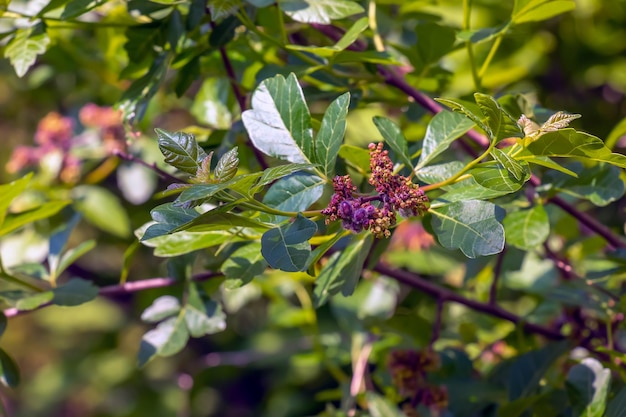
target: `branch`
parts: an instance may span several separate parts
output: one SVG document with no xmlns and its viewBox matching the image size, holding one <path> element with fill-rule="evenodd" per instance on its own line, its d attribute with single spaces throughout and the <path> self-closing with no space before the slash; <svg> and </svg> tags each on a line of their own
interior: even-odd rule
<svg viewBox="0 0 626 417">
<path fill-rule="evenodd" d="M 137 292 L 151 289 L 167 287 L 180 283 L 182 281 L 168 277 L 167 278 L 159 277 L 160 278 L 155 278 L 104 287 L 100 288 L 99 295 L 104 296 L 112 296 Z M 46 303 L 32 310 L 19 310 L 15 308 L 4 309 L 4 314 L 7 318 L 12 317 L 37 310 L 52 305 L 52 303 Z M 219 273 L 208 271 L 194 275 L 191 279 L 196 282 L 204 281 L 216 277 L 222 276 L 223 275 Z"/>
<path fill-rule="evenodd" d="M 464 305 L 476 311 L 488 314 L 519 325 L 528 332 L 538 334 L 550 339 L 557 340 L 561 340 L 567 338 L 563 334 L 551 328 L 527 322 L 520 317 L 496 305 L 484 303 L 467 298 L 453 291 L 443 287 L 438 286 L 422 278 L 415 274 L 405 271 L 391 268 L 383 263 L 380 263 L 372 269 L 382 274 L 391 277 L 404 284 L 419 290 L 440 300 L 454 302 Z"/>
</svg>

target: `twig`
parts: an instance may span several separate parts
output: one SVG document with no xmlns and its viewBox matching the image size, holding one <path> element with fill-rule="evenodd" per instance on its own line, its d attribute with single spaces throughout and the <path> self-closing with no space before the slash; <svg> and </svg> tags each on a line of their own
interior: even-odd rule
<svg viewBox="0 0 626 417">
<path fill-rule="evenodd" d="M 113 149 L 112 154 L 118 157 L 123 160 L 139 164 L 144 166 L 150 169 L 155 172 L 158 176 L 167 181 L 174 183 L 185 183 L 188 181 L 176 177 L 157 167 L 155 163 L 150 164 L 142 159 L 126 153 L 118 149 Z"/>
<path fill-rule="evenodd" d="M 106 296 L 113 296 L 123 294 L 127 294 L 155 288 L 161 288 L 171 286 L 182 281 L 168 277 L 166 278 L 160 277 L 145 280 L 130 282 L 123 284 L 109 286 L 100 288 L 99 295 Z M 32 310 L 19 310 L 16 308 L 11 308 L 4 310 L 4 315 L 7 317 L 12 317 L 37 310 L 52 305 L 52 303 L 46 303 Z M 221 276 L 221 273 L 207 271 L 193 276 L 191 280 L 198 282 Z"/>
<path fill-rule="evenodd" d="M 550 339 L 557 340 L 561 340 L 566 338 L 563 334 L 551 328 L 527 322 L 520 317 L 504 309 L 499 306 L 481 302 L 467 298 L 453 291 L 435 284 L 422 278 L 415 274 L 405 271 L 391 268 L 383 263 L 380 263 L 372 269 L 380 273 L 441 300 L 455 302 L 466 306 L 476 311 L 485 313 L 522 326 L 527 332 L 538 334 Z"/>
</svg>

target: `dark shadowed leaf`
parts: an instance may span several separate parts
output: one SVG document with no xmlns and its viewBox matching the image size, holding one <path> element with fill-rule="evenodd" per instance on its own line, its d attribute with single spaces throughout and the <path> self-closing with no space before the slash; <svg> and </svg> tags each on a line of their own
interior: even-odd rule
<svg viewBox="0 0 626 417">
<path fill-rule="evenodd" d="M 303 271 L 307 266 L 307 261 L 311 252 L 308 240 L 316 233 L 317 227 L 315 223 L 298 213 L 297 218 L 291 223 L 267 231 L 262 237 L 261 241 L 262 245 L 261 249 L 263 256 L 271 267 L 277 269 L 289 272 Z"/>
<path fill-rule="evenodd" d="M 591 167 L 586 167 L 579 163 L 568 164 L 568 167 L 577 174 L 576 179 L 570 176 L 566 176 L 559 173 L 551 175 L 554 188 L 564 193 L 580 198 L 588 200 L 597 206 L 606 206 L 622 197 L 625 191 L 624 182 L 620 176 L 620 169 L 612 165 L 601 163 Z"/>
<path fill-rule="evenodd" d="M 52 289 L 54 296 L 51 303 L 62 306 L 76 306 L 93 300 L 99 294 L 99 288 L 91 282 L 81 279 L 71 279 L 66 283 L 59 287 Z"/>
<path fill-rule="evenodd" d="M 459 201 L 429 210 L 432 215 L 432 226 L 441 244 L 448 249 L 460 249 L 468 258 L 473 258 L 495 254 L 502 251 L 505 243 L 503 226 L 498 221 L 498 207 L 491 203 L 477 200 Z"/>
<path fill-rule="evenodd" d="M 0 348 L 0 381 L 6 386 L 11 387 L 15 387 L 19 384 L 20 380 L 20 374 L 18 366 L 15 362 L 4 350 Z"/>
<path fill-rule="evenodd" d="M 224 274 L 226 278 L 224 282 L 224 287 L 228 289 L 234 289 L 246 284 L 254 278 L 264 272 L 268 265 L 262 255 L 260 242 L 254 242 L 235 250 L 222 265 L 221 270 Z"/>
<path fill-rule="evenodd" d="M 574 411 L 575 415 L 587 417 L 603 417 L 607 404 L 607 399 L 611 378 L 611 373 L 610 369 L 606 368 L 595 358 L 584 358 L 581 363 L 573 366 L 568 373 L 566 383 L 567 392 Z"/>
<path fill-rule="evenodd" d="M 433 22 L 419 23 L 415 28 L 415 33 L 417 38 L 416 51 L 416 56 L 409 55 L 417 71 L 422 71 L 431 64 L 435 63 L 453 48 L 455 41 L 455 32 L 449 27 L 445 27 Z"/>
<path fill-rule="evenodd" d="M 613 398 L 609 403 L 607 408 L 606 417 L 621 417 L 626 415 L 626 387 L 623 387 Z"/>
</svg>

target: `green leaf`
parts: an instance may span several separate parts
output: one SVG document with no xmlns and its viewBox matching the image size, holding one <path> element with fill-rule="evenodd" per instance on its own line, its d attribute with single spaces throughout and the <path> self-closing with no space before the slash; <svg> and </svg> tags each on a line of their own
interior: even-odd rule
<svg viewBox="0 0 626 417">
<path fill-rule="evenodd" d="M 167 163 L 182 171 L 195 175 L 201 167 L 202 160 L 208 156 L 198 144 L 193 135 L 183 132 L 169 132 L 158 128 L 154 130 L 157 134 L 159 148 L 164 156 Z"/>
<path fill-rule="evenodd" d="M 558 342 L 549 344 L 540 349 L 529 352 L 512 359 L 508 371 L 508 381 L 507 385 L 509 393 L 509 399 L 510 401 L 529 396 L 533 393 L 549 368 L 556 360 L 568 350 L 569 346 L 568 342 Z"/>
<path fill-rule="evenodd" d="M 14 361 L 4 350 L 0 348 L 0 381 L 5 385 L 9 387 L 18 387 L 20 380 L 20 374 L 19 369 L 17 365 Z"/>
<path fill-rule="evenodd" d="M 606 147 L 610 149 L 614 149 L 622 137 L 626 136 L 626 118 L 624 118 L 613 128 L 607 137 L 604 142 Z"/>
<path fill-rule="evenodd" d="M 221 266 L 221 271 L 225 276 L 224 287 L 227 289 L 233 289 L 238 288 L 250 282 L 255 277 L 263 273 L 268 265 L 261 252 L 261 244 L 258 242 L 253 242 L 235 250 Z"/>
<path fill-rule="evenodd" d="M 37 208 L 16 214 L 7 216 L 0 229 L 0 236 L 5 235 L 26 225 L 42 219 L 48 218 L 58 213 L 62 209 L 71 203 L 71 201 L 51 201 L 43 204 Z"/>
<path fill-rule="evenodd" d="M 210 77 L 205 80 L 199 90 L 195 97 L 191 108 L 191 112 L 199 121 L 215 129 L 227 130 L 231 128 L 234 118 L 229 103 L 231 88 L 230 81 L 225 77 Z"/>
<path fill-rule="evenodd" d="M 409 56 L 418 73 L 422 71 L 430 65 L 436 62 L 445 55 L 452 50 L 456 39 L 455 33 L 453 29 L 449 27 L 440 25 L 433 22 L 418 24 L 415 28 L 415 34 L 417 38 L 416 49 L 416 54 L 414 57 L 411 53 Z"/>
<path fill-rule="evenodd" d="M 506 138 L 513 137 L 524 137 L 524 134 L 514 118 L 506 112 L 494 98 L 488 95 L 479 93 L 475 93 L 474 96 L 475 100 L 481 111 L 485 117 L 484 121 L 489 128 L 487 132 L 492 140 L 499 141 Z"/>
<path fill-rule="evenodd" d="M 527 169 L 523 178 L 519 180 L 514 177 L 509 170 L 493 165 L 490 166 L 478 167 L 470 170 L 469 174 L 473 176 L 477 183 L 483 187 L 504 193 L 510 193 L 518 191 L 530 177 L 530 170 Z"/>
<path fill-rule="evenodd" d="M 161 54 L 152 59 L 152 63 L 147 73 L 140 78 L 134 81 L 126 90 L 119 101 L 118 107 L 125 114 L 127 119 L 131 119 L 135 121 L 141 120 L 145 114 L 148 104 L 153 96 L 155 95 L 164 79 L 169 66 L 168 53 L 162 52 Z"/>
<path fill-rule="evenodd" d="M 156 55 L 155 47 L 162 47 L 165 43 L 165 30 L 163 26 L 163 21 L 157 20 L 152 22 L 144 24 L 130 26 L 126 29 L 125 33 L 127 40 L 124 46 L 128 56 L 135 62 L 140 62 L 146 58 L 151 57 Z"/>
<path fill-rule="evenodd" d="M 179 205 L 191 201 L 200 201 L 208 199 L 212 197 L 219 192 L 225 190 L 235 183 L 237 177 L 232 180 L 215 184 L 194 184 L 184 189 L 184 191 L 177 197 L 175 204 Z"/>
<path fill-rule="evenodd" d="M 209 0 L 208 5 L 212 20 L 218 20 L 236 13 L 236 12 L 242 4 L 242 0 Z"/>
<path fill-rule="evenodd" d="M 303 174 L 297 173 L 279 180 L 270 187 L 263 200 L 264 204 L 282 211 L 300 212 L 305 210 L 318 200 L 322 195 L 325 183 L 323 179 L 315 175 Z"/>
<path fill-rule="evenodd" d="M 100 229 L 116 236 L 124 238 L 130 236 L 130 220 L 126 211 L 116 196 L 106 189 L 98 186 L 84 185 L 75 188 L 72 193 L 75 200 L 74 207 L 89 222 Z"/>
<path fill-rule="evenodd" d="M 529 22 L 546 20 L 560 14 L 573 10 L 576 7 L 575 0 L 515 0 L 513 12 L 511 17 L 512 23 L 517 24 L 525 23 Z"/>
<path fill-rule="evenodd" d="M 550 227 L 548 215 L 542 205 L 537 205 L 527 210 L 522 210 L 507 214 L 503 221 L 506 238 L 507 243 L 524 250 L 534 250 L 546 240 L 550 231 Z"/>
<path fill-rule="evenodd" d="M 259 191 L 264 186 L 279 179 L 292 174 L 299 171 L 312 169 L 313 165 L 309 164 L 287 164 L 265 169 L 255 189 L 255 190 L 259 189 L 255 193 Z"/>
<path fill-rule="evenodd" d="M 143 366 L 157 355 L 164 357 L 174 355 L 184 348 L 189 338 L 189 334 L 184 317 L 184 312 L 181 311 L 178 315 L 162 322 L 154 329 L 147 332 L 143 337 L 140 346 L 138 357 L 139 366 Z"/>
<path fill-rule="evenodd" d="M 336 160 L 340 147 L 342 143 L 346 127 L 346 118 L 350 101 L 350 93 L 345 93 L 332 102 L 327 109 L 322 120 L 320 128 L 315 139 L 315 162 L 321 165 L 322 172 L 330 178 L 334 173 Z"/>
<path fill-rule="evenodd" d="M 449 147 L 452 142 L 462 136 L 474 126 L 474 123 L 462 114 L 446 111 L 441 111 L 432 118 L 427 128 L 422 147 L 422 151 L 417 165 L 415 169 L 416 171 L 425 166 Z"/>
<path fill-rule="evenodd" d="M 369 170 L 370 155 L 369 150 L 358 147 L 352 145 L 348 145 L 342 144 L 339 151 L 339 156 L 349 163 L 353 166 L 359 169 L 361 173 L 366 174 Z"/>
<path fill-rule="evenodd" d="M 396 154 L 407 168 L 412 169 L 413 165 L 409 155 L 407 142 L 399 127 L 389 119 L 380 116 L 376 116 L 372 119 L 374 123 L 386 142 Z"/>
<path fill-rule="evenodd" d="M 332 47 L 336 50 L 341 51 L 347 48 L 355 42 L 363 31 L 368 28 L 369 24 L 369 19 L 366 17 L 362 17 L 355 22 L 345 33 L 337 43 Z"/>
<path fill-rule="evenodd" d="M 80 215 L 76 213 L 60 230 L 55 231 L 50 238 L 49 247 L 48 260 L 49 270 L 51 271 L 51 275 L 55 277 L 59 276 L 58 269 L 60 259 L 71 233 L 80 220 Z"/>
<path fill-rule="evenodd" d="M 526 162 L 538 165 L 557 171 L 576 178 L 578 174 L 558 164 L 548 157 L 544 156 L 536 156 L 531 154 L 528 150 L 525 149 L 517 155 L 516 154 L 516 159 L 520 161 L 526 161 Z"/>
<path fill-rule="evenodd" d="M 96 0 L 70 0 L 66 5 L 61 15 L 61 18 L 66 20 L 75 18 L 91 10 Z"/>
<path fill-rule="evenodd" d="M 334 19 L 341 19 L 365 11 L 358 3 L 350 0 L 278 0 L 279 7 L 289 16 L 296 21 L 306 23 L 330 24 Z"/>
<path fill-rule="evenodd" d="M 204 301 L 201 297 L 196 284 L 190 282 L 187 298 L 187 303 L 184 307 L 184 319 L 189 333 L 194 337 L 200 337 L 205 335 L 214 334 L 225 330 L 226 326 L 225 315 L 220 305 L 216 302 L 212 300 Z"/>
<path fill-rule="evenodd" d="M 511 173 L 515 179 L 519 181 L 523 181 L 525 177 L 529 176 L 529 169 L 527 163 L 518 161 L 513 158 L 506 153 L 497 148 L 491 150 L 491 154 L 494 158 L 501 165 Z"/>
<path fill-rule="evenodd" d="M 567 392 L 575 415 L 587 417 L 603 417 L 607 404 L 607 399 L 611 378 L 611 371 L 603 367 L 601 363 L 594 358 L 584 358 L 581 363 L 573 366 L 568 373 L 566 383 Z"/>
<path fill-rule="evenodd" d="M 170 257 L 177 256 L 213 246 L 219 245 L 227 241 L 236 242 L 245 239 L 245 230 L 241 230 L 241 228 L 237 228 L 236 231 L 220 230 L 205 232 L 193 232 L 183 231 L 151 238 L 142 242 L 144 245 L 155 248 L 154 255 L 161 257 Z"/>
<path fill-rule="evenodd" d="M 373 236 L 369 233 L 363 233 L 352 237 L 351 241 L 343 251 L 334 253 L 322 269 L 316 281 L 316 285 L 313 293 L 315 302 L 315 307 L 317 308 L 326 303 L 331 296 L 341 291 L 344 296 L 348 296 L 352 294 L 357 284 L 363 270 L 363 266 L 373 242 Z"/>
<path fill-rule="evenodd" d="M 261 241 L 262 245 L 261 250 L 263 256 L 272 268 L 279 269 L 288 272 L 294 272 L 306 270 L 307 265 L 307 261 L 311 252 L 308 240 L 316 233 L 317 227 L 315 223 L 298 213 L 297 218 L 291 223 L 270 230 L 263 234 Z"/>
<path fill-rule="evenodd" d="M 18 77 L 23 77 L 31 66 L 36 62 L 37 56 L 45 53 L 50 42 L 50 39 L 45 31 L 44 25 L 41 23 L 33 27 L 24 29 L 18 29 L 14 38 L 7 45 L 4 52 L 4 56 L 9 59 Z"/>
<path fill-rule="evenodd" d="M 228 44 L 232 40 L 234 39 L 235 33 L 235 29 L 242 24 L 237 17 L 233 16 L 229 16 L 221 22 L 216 25 L 211 32 L 209 39 L 209 44 L 216 48 L 220 48 Z"/>
<path fill-rule="evenodd" d="M 273 227 L 273 225 L 261 222 L 253 218 L 226 212 L 221 208 L 225 206 L 220 207 L 204 213 L 189 223 L 184 224 L 173 230 L 175 232 L 186 230 L 193 232 L 198 232 L 229 229 L 234 229 L 238 227 L 259 230 L 265 230 Z M 237 204 L 229 204 L 229 210 Z"/>
<path fill-rule="evenodd" d="M 25 176 L 8 184 L 0 185 L 0 226 L 2 226 L 4 222 L 8 209 L 14 199 L 24 191 L 25 191 L 32 177 L 32 173 L 30 173 Z"/>
<path fill-rule="evenodd" d="M 311 117 L 300 86 L 295 76 L 292 72 L 286 79 L 280 75 L 264 80 L 255 91 L 252 96 L 252 109 L 245 111 L 242 115 L 243 122 L 254 146 L 267 155 L 295 163 L 311 163 L 314 159 L 314 155 Z"/>
<path fill-rule="evenodd" d="M 36 309 L 44 305 L 48 304 L 52 301 L 54 297 L 54 293 L 51 291 L 47 291 L 43 292 L 37 293 L 18 299 L 14 307 L 20 311 L 28 311 Z"/>
<path fill-rule="evenodd" d="M 607 408 L 606 417 L 621 417 L 626 415 L 626 387 L 622 387 L 621 389 L 609 403 Z"/>
<path fill-rule="evenodd" d="M 166 295 L 156 298 L 151 305 L 145 309 L 141 315 L 141 319 L 146 322 L 158 322 L 162 320 L 175 315 L 179 313 L 181 306 L 179 301 L 176 297 L 169 295 Z"/>
<path fill-rule="evenodd" d="M 620 178 L 620 169 L 611 165 L 601 163 L 589 168 L 578 163 L 570 165 L 571 169 L 578 174 L 577 178 L 561 175 L 550 175 L 553 179 L 551 182 L 554 188 L 562 192 L 573 196 L 591 201 L 594 205 L 602 207 L 606 206 L 622 197 L 625 191 L 624 181 Z"/>
<path fill-rule="evenodd" d="M 149 226 L 140 240 L 147 240 L 170 233 L 182 226 L 190 223 L 200 215 L 196 210 L 177 206 L 172 203 L 166 203 L 152 209 L 150 212 L 152 219 L 158 223 Z"/>
<path fill-rule="evenodd" d="M 51 303 L 61 306 L 76 306 L 93 300 L 99 294 L 99 288 L 90 282 L 82 279 L 71 279 L 65 284 L 52 290 L 54 296 Z"/>
<path fill-rule="evenodd" d="M 214 173 L 216 179 L 221 182 L 228 181 L 232 179 L 236 175 L 239 163 L 238 152 L 237 146 L 224 154 L 218 161 L 215 168 Z"/>
<path fill-rule="evenodd" d="M 57 267 L 55 273 L 56 278 L 61 274 L 71 265 L 79 258 L 91 250 L 96 247 L 96 240 L 88 240 L 81 243 L 75 247 L 67 251 L 61 256 L 60 261 Z"/>
<path fill-rule="evenodd" d="M 432 215 L 431 223 L 440 243 L 448 249 L 460 249 L 467 257 L 472 258 L 496 254 L 502 251 L 505 243 L 503 226 L 498 221 L 498 207 L 489 202 L 474 200 L 459 201 L 429 210 Z"/>
<path fill-rule="evenodd" d="M 489 126 L 485 123 L 484 119 L 484 115 L 481 110 L 476 104 L 458 99 L 436 98 L 435 100 L 451 109 L 453 111 L 464 115 L 472 121 L 485 132 L 490 132 Z"/>
<path fill-rule="evenodd" d="M 406 417 L 406 415 L 398 409 L 396 405 L 391 402 L 384 397 L 376 393 L 371 391 L 366 391 L 365 396 L 371 416 L 372 417 Z"/>
<path fill-rule="evenodd" d="M 545 133 L 536 140 L 530 143 L 527 148 L 532 154 L 542 156 L 569 157 L 575 157 L 584 158 L 596 161 L 607 162 L 622 168 L 626 168 L 626 156 L 611 152 L 600 139 L 592 135 L 569 128 Z"/>
<path fill-rule="evenodd" d="M 474 44 L 478 44 L 489 41 L 493 40 L 500 35 L 506 32 L 509 28 L 510 22 L 503 23 L 504 24 L 494 27 L 475 29 L 477 30 L 464 30 L 457 33 L 457 39 L 464 41 L 468 41 Z"/>
</svg>

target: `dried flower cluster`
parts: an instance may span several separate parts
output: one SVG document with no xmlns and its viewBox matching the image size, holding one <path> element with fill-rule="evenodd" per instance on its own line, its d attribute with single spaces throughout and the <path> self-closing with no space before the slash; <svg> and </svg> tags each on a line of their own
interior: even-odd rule
<svg viewBox="0 0 626 417">
<path fill-rule="evenodd" d="M 37 146 L 18 146 L 14 151 L 5 169 L 12 174 L 23 169 L 37 165 L 50 172 L 64 183 L 73 183 L 77 181 L 80 175 L 81 159 L 71 152 L 73 148 L 84 145 L 85 137 L 75 136 L 75 124 L 73 119 L 52 111 L 44 117 L 38 124 L 34 139 Z M 104 148 L 106 154 L 110 154 L 114 149 L 119 149 L 125 147 L 125 136 L 120 112 L 109 107 L 101 107 L 94 104 L 87 104 L 80 110 L 79 115 L 80 122 L 86 127 L 96 132 L 97 140 L 96 146 Z"/>
<path fill-rule="evenodd" d="M 435 371 L 440 367 L 440 362 L 438 354 L 431 350 L 418 351 L 414 350 L 397 350 L 390 353 L 387 362 L 389 371 L 391 374 L 393 382 L 402 397 L 411 399 L 412 412 L 416 406 L 420 404 L 429 408 L 433 415 L 437 415 L 448 407 L 448 396 L 446 388 L 428 383 L 426 378 L 427 373 Z"/>
<path fill-rule="evenodd" d="M 391 236 L 390 228 L 396 224 L 396 210 L 403 217 L 422 215 L 428 208 L 428 199 L 420 188 L 415 184 L 409 178 L 393 173 L 393 164 L 388 155 L 388 151 L 383 150 L 383 143 L 369 145 L 371 175 L 369 182 L 375 189 L 378 195 L 370 196 L 355 196 L 356 189 L 349 176 L 336 176 L 333 181 L 334 193 L 328 207 L 321 212 L 327 216 L 326 222 L 341 220 L 344 228 L 357 233 L 363 230 L 369 230 L 378 238 Z"/>
</svg>

